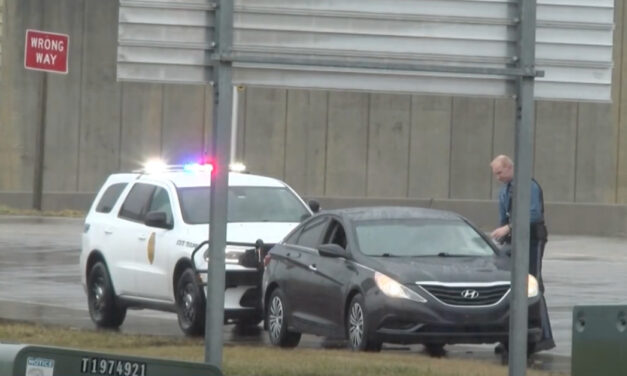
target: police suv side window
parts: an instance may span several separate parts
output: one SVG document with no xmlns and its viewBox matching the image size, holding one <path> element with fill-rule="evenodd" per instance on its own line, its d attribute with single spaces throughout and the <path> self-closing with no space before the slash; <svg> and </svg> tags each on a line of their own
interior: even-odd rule
<svg viewBox="0 0 627 376">
<path fill-rule="evenodd" d="M 100 213 L 109 213 L 117 201 L 120 195 L 124 189 L 127 185 L 127 183 L 117 183 L 108 187 L 103 194 L 95 210 Z"/>
<path fill-rule="evenodd" d="M 136 183 L 132 188 L 125 200 L 119 213 L 119 217 L 131 220 L 142 222 L 147 211 L 149 201 L 156 187 L 152 185 L 141 183 Z"/>
<path fill-rule="evenodd" d="M 172 211 L 168 193 L 164 188 L 160 187 L 156 187 L 149 207 L 148 212 L 152 211 L 163 212 L 166 214 L 167 222 L 168 224 L 172 224 Z"/>
<path fill-rule="evenodd" d="M 317 248 L 321 243 L 322 233 L 326 226 L 327 222 L 327 218 L 323 218 L 318 220 L 315 220 L 308 224 L 302 231 L 296 242 L 297 245 L 305 247 L 313 248 Z"/>
</svg>

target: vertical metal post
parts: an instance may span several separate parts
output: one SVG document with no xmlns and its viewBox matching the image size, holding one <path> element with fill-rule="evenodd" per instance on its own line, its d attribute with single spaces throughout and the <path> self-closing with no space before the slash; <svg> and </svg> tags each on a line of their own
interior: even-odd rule
<svg viewBox="0 0 627 376">
<path fill-rule="evenodd" d="M 233 91 L 232 114 L 231 138 L 230 161 L 232 163 L 236 161 L 237 140 L 238 126 L 238 121 L 239 99 L 239 91 L 236 87 Z"/>
<path fill-rule="evenodd" d="M 47 107 L 47 89 L 48 73 L 42 72 L 42 81 L 40 102 L 41 100 L 39 123 L 37 128 L 35 150 L 33 192 L 33 209 L 38 210 L 42 210 L 43 184 L 45 150 L 46 117 Z"/>
<path fill-rule="evenodd" d="M 206 330 L 205 335 L 205 362 L 221 368 L 223 344 L 225 269 L 225 258 L 227 219 L 228 180 L 230 151 L 232 96 L 232 64 L 218 57 L 231 49 L 233 32 L 233 2 L 229 0 L 220 0 L 216 9 L 215 22 L 216 44 L 215 55 L 218 59 L 214 61 L 214 111 L 212 160 L 214 164 L 214 169 L 211 175 L 210 204 L 210 226 L 209 230 L 210 248 L 210 260 L 208 270 Z"/>
<path fill-rule="evenodd" d="M 528 319 L 527 277 L 529 272 L 530 208 L 530 198 L 535 107 L 534 106 L 535 50 L 536 0 L 519 0 L 520 21 L 519 25 L 518 62 L 519 67 L 529 72 L 525 75 L 519 78 L 517 82 L 517 111 L 515 139 L 515 172 L 514 176 L 512 236 L 513 250 L 512 294 L 511 303 L 509 354 L 509 376 L 524 376 L 526 372 Z"/>
</svg>

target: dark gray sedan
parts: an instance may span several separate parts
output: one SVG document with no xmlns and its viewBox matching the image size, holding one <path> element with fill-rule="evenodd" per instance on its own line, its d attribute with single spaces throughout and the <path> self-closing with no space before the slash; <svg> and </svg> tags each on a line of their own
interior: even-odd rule
<svg viewBox="0 0 627 376">
<path fill-rule="evenodd" d="M 264 260 L 265 267 L 262 284 L 263 308 L 270 341 L 277 346 L 292 347 L 298 344 L 302 333 L 347 339 L 350 347 L 355 350 L 379 351 L 383 342 L 406 344 L 423 343 L 431 354 L 441 353 L 445 344 L 507 342 L 509 327 L 510 258 L 499 251 L 489 239 L 464 218 L 454 213 L 420 208 L 394 207 L 370 207 L 327 211 L 317 214 L 299 225 L 279 244 L 273 247 Z M 528 342 L 539 341 L 541 331 L 538 316 L 540 292 L 535 277 L 528 277 L 529 316 Z"/>
</svg>

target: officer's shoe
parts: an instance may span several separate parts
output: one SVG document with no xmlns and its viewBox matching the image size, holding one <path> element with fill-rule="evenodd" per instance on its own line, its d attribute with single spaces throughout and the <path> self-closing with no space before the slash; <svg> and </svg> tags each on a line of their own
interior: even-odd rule
<svg viewBox="0 0 627 376">
<path fill-rule="evenodd" d="M 549 350 L 555 348 L 555 343 L 553 339 L 554 338 L 547 338 L 529 346 L 528 352 L 531 353 L 535 353 L 537 352 Z"/>
<path fill-rule="evenodd" d="M 507 350 L 506 346 L 502 343 L 500 343 L 495 346 L 494 351 L 495 354 L 502 354 L 506 352 Z"/>
</svg>

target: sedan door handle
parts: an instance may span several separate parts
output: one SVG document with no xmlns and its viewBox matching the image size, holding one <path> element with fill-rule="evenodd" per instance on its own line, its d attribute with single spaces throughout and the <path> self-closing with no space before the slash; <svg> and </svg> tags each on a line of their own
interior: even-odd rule
<svg viewBox="0 0 627 376">
<path fill-rule="evenodd" d="M 317 271 L 317 266 L 315 264 L 311 264 L 307 267 L 312 271 Z"/>
<path fill-rule="evenodd" d="M 109 229 L 105 229 L 107 230 L 104 230 L 105 235 L 110 235 L 114 232 L 113 231 Z"/>
<path fill-rule="evenodd" d="M 146 240 L 147 238 L 147 236 L 145 235 L 139 235 L 138 238 L 140 241 Z"/>
</svg>

